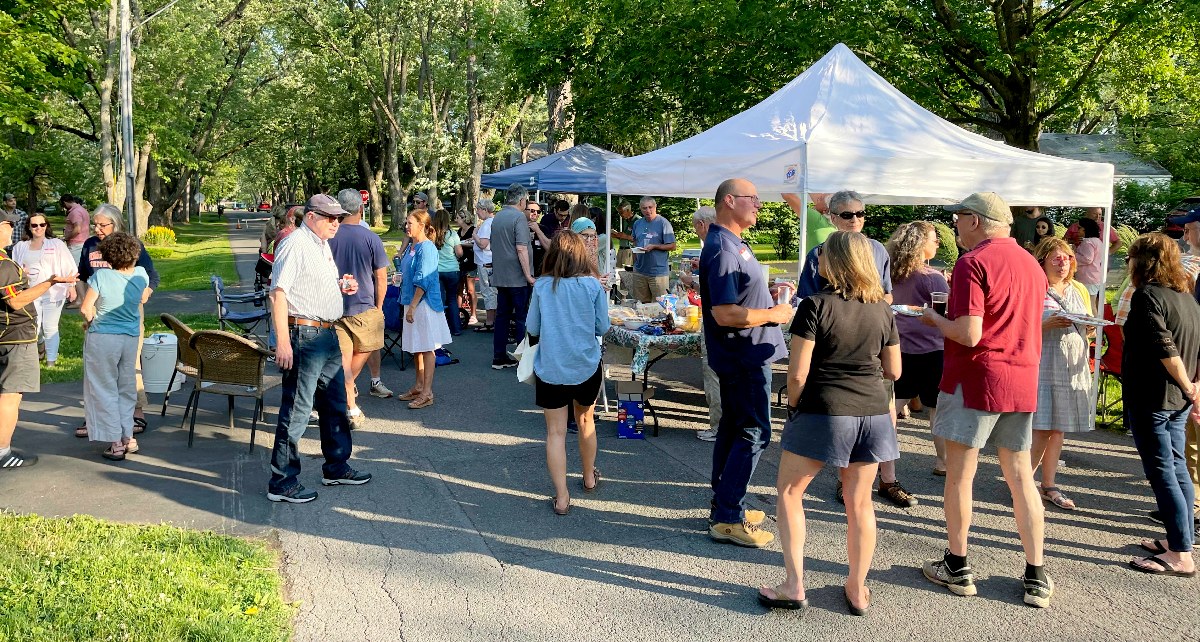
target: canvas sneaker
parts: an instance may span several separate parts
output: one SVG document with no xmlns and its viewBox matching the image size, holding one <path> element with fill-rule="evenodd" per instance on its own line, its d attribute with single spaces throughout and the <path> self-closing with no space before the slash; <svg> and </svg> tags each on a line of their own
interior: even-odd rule
<svg viewBox="0 0 1200 642">
<path fill-rule="evenodd" d="M 0 458 L 0 470 L 15 470 L 21 468 L 27 468 L 36 464 L 39 459 L 37 455 L 28 453 L 14 448 L 10 448 L 9 452 Z"/>
<path fill-rule="evenodd" d="M 381 381 L 378 383 L 372 383 L 369 391 L 372 396 L 379 398 L 389 398 L 393 396 L 393 391 L 389 390 Z"/>
<path fill-rule="evenodd" d="M 709 528 L 710 537 L 714 540 L 720 542 L 727 542 L 747 547 L 760 548 L 767 546 L 773 541 L 774 535 L 748 522 L 734 523 L 714 523 Z"/>
<path fill-rule="evenodd" d="M 702 430 L 696 433 L 696 436 L 700 441 L 713 442 L 717 439 L 717 428 L 710 428 L 708 429 Z"/>
<path fill-rule="evenodd" d="M 1054 582 L 1047 574 L 1045 582 L 1035 579 L 1023 578 L 1024 594 L 1024 603 L 1038 608 L 1046 608 L 1050 606 L 1050 601 L 1054 591 Z"/>
<path fill-rule="evenodd" d="M 267 493 L 267 498 L 273 502 L 282 502 L 302 504 L 310 502 L 316 499 L 319 495 L 314 491 L 306 490 L 303 486 L 299 484 L 283 493 L 278 494 L 270 492 Z"/>
<path fill-rule="evenodd" d="M 339 485 L 362 485 L 368 483 L 372 478 L 371 474 L 349 468 L 342 475 L 335 477 L 330 477 L 323 474 L 322 484 L 326 486 Z"/>
<path fill-rule="evenodd" d="M 956 595 L 965 596 L 974 596 L 977 592 L 973 579 L 973 571 L 968 565 L 954 573 L 950 572 L 944 559 L 926 560 L 922 568 L 924 576 L 931 582 L 944 586 Z"/>
</svg>

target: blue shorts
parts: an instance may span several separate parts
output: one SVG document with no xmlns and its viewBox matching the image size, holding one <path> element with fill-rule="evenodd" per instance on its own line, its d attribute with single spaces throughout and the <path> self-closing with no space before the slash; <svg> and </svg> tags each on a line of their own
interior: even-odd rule
<svg viewBox="0 0 1200 642">
<path fill-rule="evenodd" d="M 781 440 L 781 447 L 788 452 L 839 467 L 845 467 L 852 463 L 868 463 L 892 461 L 899 458 L 898 442 L 895 429 L 888 414 L 862 417 L 796 413 L 790 414 L 785 423 Z"/>
</svg>

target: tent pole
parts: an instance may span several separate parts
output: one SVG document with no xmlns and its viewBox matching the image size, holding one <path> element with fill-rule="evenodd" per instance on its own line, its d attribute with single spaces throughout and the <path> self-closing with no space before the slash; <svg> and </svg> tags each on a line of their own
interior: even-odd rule
<svg viewBox="0 0 1200 642">
<path fill-rule="evenodd" d="M 607 275 L 612 272 L 611 259 L 612 250 L 611 221 L 611 193 L 606 193 L 605 222 L 605 233 L 608 240 L 606 250 L 604 254 L 604 271 Z"/>
<path fill-rule="evenodd" d="M 535 196 L 534 201 L 540 203 L 540 189 L 536 189 L 538 190 L 535 190 Z"/>
<path fill-rule="evenodd" d="M 1098 309 L 1094 311 L 1095 316 L 1103 318 L 1103 307 L 1106 301 L 1106 287 L 1110 256 L 1110 244 L 1108 240 L 1112 230 L 1112 217 L 1115 201 L 1110 198 L 1110 202 L 1104 214 L 1104 224 L 1101 235 L 1102 246 L 1101 261 L 1103 279 L 1098 303 Z M 1096 339 L 1094 356 L 1093 386 L 1091 400 L 1092 408 L 1095 408 L 1100 393 L 1099 389 L 1100 379 L 1100 359 L 1104 351 L 1105 336 L 1102 328 L 1099 328 Z M 1094 411 L 1091 415 L 1091 428 L 1096 429 L 1096 415 Z"/>
<path fill-rule="evenodd" d="M 807 224 L 809 213 L 809 193 L 807 145 L 801 147 L 801 155 L 802 169 L 800 174 L 802 183 L 801 198 L 801 212 L 799 218 L 800 224 L 796 282 L 798 282 L 803 272 L 806 260 L 807 234 Z"/>
</svg>

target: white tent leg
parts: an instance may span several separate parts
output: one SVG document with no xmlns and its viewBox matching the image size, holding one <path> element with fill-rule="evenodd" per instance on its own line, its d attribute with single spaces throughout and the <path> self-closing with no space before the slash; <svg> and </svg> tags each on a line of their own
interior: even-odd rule
<svg viewBox="0 0 1200 642">
<path fill-rule="evenodd" d="M 1103 278 L 1099 300 L 1099 309 L 1094 311 L 1095 316 L 1103 318 L 1103 307 L 1106 301 L 1107 277 L 1109 271 L 1110 245 L 1108 238 L 1112 230 L 1112 216 L 1114 204 L 1110 199 L 1110 207 L 1106 208 L 1101 236 L 1102 245 L 1101 260 Z M 1101 376 L 1100 367 L 1100 361 L 1104 351 L 1105 338 L 1103 328 L 1098 328 L 1093 356 L 1094 370 L 1092 374 L 1093 382 L 1091 398 L 1091 407 L 1095 409 L 1100 392 L 1099 388 Z M 1096 429 L 1096 412 L 1092 411 L 1091 416 L 1091 428 Z"/>
<path fill-rule="evenodd" d="M 801 157 L 802 169 L 800 175 L 802 183 L 801 204 L 802 212 L 799 217 L 800 222 L 798 256 L 796 277 L 798 282 L 804 270 L 807 252 L 807 224 L 809 212 L 808 204 L 809 200 L 809 189 L 807 171 L 808 166 L 807 157 L 807 144 L 801 147 Z"/>
</svg>

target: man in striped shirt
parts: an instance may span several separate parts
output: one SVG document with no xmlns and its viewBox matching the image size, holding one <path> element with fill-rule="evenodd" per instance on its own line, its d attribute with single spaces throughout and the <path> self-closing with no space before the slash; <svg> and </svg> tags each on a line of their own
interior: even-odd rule
<svg viewBox="0 0 1200 642">
<path fill-rule="evenodd" d="M 361 485 L 370 481 L 371 474 L 356 471 L 347 464 L 352 448 L 341 348 L 333 326 L 343 314 L 342 294 L 355 294 L 358 285 L 351 280 L 340 284 L 340 275 L 328 243 L 336 234 L 347 213 L 333 197 L 317 193 L 305 203 L 304 225 L 289 236 L 276 250 L 272 276 L 272 320 L 277 338 L 276 363 L 283 372 L 282 397 L 271 464 L 272 473 L 268 488 L 268 499 L 276 502 L 307 503 L 317 498 L 317 492 L 305 489 L 299 482 L 300 464 L 298 443 L 306 428 L 312 409 L 317 410 L 322 451 L 325 461 L 322 471 L 322 485 Z"/>
</svg>

